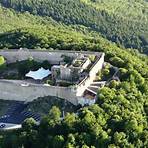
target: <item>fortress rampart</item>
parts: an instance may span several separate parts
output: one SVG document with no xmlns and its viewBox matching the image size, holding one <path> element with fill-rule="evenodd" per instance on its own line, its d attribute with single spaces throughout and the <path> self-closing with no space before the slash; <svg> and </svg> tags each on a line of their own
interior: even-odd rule
<svg viewBox="0 0 148 148">
<path fill-rule="evenodd" d="M 28 58 L 32 58 L 37 61 L 42 61 L 47 60 L 52 64 L 59 64 L 59 63 L 62 59 L 62 57 L 61 56 L 65 54 L 68 56 L 75 57 L 75 58 L 80 54 L 84 54 L 82 53 L 87 54 L 100 55 L 103 53 L 93 52 L 89 52 L 81 51 L 83 52 L 77 51 L 70 51 L 60 50 L 62 51 L 56 50 L 51 51 L 49 50 L 50 51 L 44 50 L 46 51 L 39 50 L 23 49 L 24 50 L 18 49 L 20 50 L 12 49 L 14 50 L 10 49 L 12 50 L 0 50 L 0 55 L 4 56 L 7 60 L 8 63 L 12 63 L 18 61 L 27 60 Z"/>
<path fill-rule="evenodd" d="M 7 100 L 14 100 L 25 101 L 30 102 L 39 97 L 52 96 L 56 96 L 60 98 L 66 99 L 67 100 L 75 105 L 77 105 L 78 104 L 76 95 L 75 90 L 73 87 L 61 87 L 51 86 L 40 84 L 35 84 L 27 83 L 27 85 L 26 86 L 25 82 L 17 80 L 0 80 L 0 99 Z"/>
</svg>

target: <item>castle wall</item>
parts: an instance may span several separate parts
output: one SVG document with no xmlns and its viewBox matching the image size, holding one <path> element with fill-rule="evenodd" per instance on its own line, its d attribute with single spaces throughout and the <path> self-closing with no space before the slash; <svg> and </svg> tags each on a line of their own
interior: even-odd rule
<svg viewBox="0 0 148 148">
<path fill-rule="evenodd" d="M 9 50 L 3 51 L 1 49 L 0 54 L 0 55 L 4 56 L 6 58 L 7 62 L 8 63 L 12 63 L 18 61 L 27 60 L 28 58 L 32 58 L 37 61 L 42 61 L 47 60 L 52 64 L 59 64 L 59 63 L 62 59 L 61 57 L 63 54 L 68 56 L 75 57 L 77 56 L 77 53 L 73 52 L 61 52 L 63 51 L 59 52 L 61 51 L 56 52 L 48 51 L 50 52 L 46 51 L 42 51 L 30 50 L 25 49 L 27 50 L 11 50 L 13 51 Z"/>
<path fill-rule="evenodd" d="M 96 60 L 96 62 L 92 68 L 89 73 L 89 76 L 92 77 L 93 80 L 96 76 L 96 75 L 98 72 L 99 71 L 103 68 L 104 60 L 105 55 L 103 52 L 101 56 L 98 60 L 97 62 Z"/>
<path fill-rule="evenodd" d="M 58 63 L 62 60 L 61 56 L 64 55 L 65 55 L 76 58 L 79 54 L 87 54 L 91 55 L 92 54 L 98 55 L 102 54 L 97 52 L 75 51 L 77 52 L 73 51 L 57 50 L 52 51 L 48 50 L 50 51 L 45 50 L 45 51 L 40 50 L 36 50 L 24 49 L 22 50 L 12 49 L 10 50 L 0 50 L 0 55 L 4 56 L 7 60 L 8 63 L 13 63 L 13 62 L 25 60 L 31 57 L 38 61 L 42 61 L 47 60 L 53 64 L 60 64 Z"/>
<path fill-rule="evenodd" d="M 88 77 L 87 77 L 78 85 L 77 90 L 77 96 L 82 96 L 84 92 L 87 88 L 88 87 L 89 87 L 91 83 L 95 80 L 96 76 L 96 75 L 99 71 L 100 70 L 102 69 L 104 62 L 104 58 L 105 54 L 103 53 L 100 58 L 100 60 L 99 58 L 97 62 L 96 60 L 96 62 L 90 71 Z"/>
<path fill-rule="evenodd" d="M 39 97 L 52 96 L 58 96 L 56 97 L 62 98 L 67 100 L 75 105 L 77 105 L 78 104 L 76 96 L 76 94 L 73 88 L 65 87 L 63 87 L 47 86 L 40 84 L 29 84 L 29 86 L 21 85 L 24 83 L 18 80 L 0 80 L 0 99 L 9 100 L 26 101 L 30 102 Z"/>
</svg>

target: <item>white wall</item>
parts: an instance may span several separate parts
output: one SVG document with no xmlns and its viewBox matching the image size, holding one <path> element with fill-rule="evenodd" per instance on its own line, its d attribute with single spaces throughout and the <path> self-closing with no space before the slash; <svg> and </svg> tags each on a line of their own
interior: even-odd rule
<svg viewBox="0 0 148 148">
<path fill-rule="evenodd" d="M 94 66 L 89 73 L 89 76 L 92 77 L 97 76 L 95 75 L 99 72 L 98 71 L 102 69 L 104 62 L 104 58 L 105 54 L 103 52 L 100 58 L 95 64 Z"/>
<path fill-rule="evenodd" d="M 89 87 L 94 80 L 95 80 L 96 76 L 96 75 L 98 72 L 98 71 L 102 69 L 104 62 L 104 58 L 105 54 L 103 53 L 100 58 L 95 64 L 89 73 L 89 75 L 86 79 L 82 84 L 78 85 L 77 90 L 77 96 L 82 96 L 87 87 Z"/>
<path fill-rule="evenodd" d="M 46 86 L 39 84 L 31 84 L 28 86 L 21 86 L 21 83 L 18 79 L 18 83 L 17 81 L 5 80 L 1 80 L 0 83 L 0 99 L 9 100 L 10 100 L 28 101 L 29 102 L 34 100 L 35 99 L 39 98 L 37 97 L 52 96 L 57 96 L 57 97 L 65 99 L 69 101 L 75 105 L 77 105 L 78 101 L 77 100 L 76 93 L 73 88 L 65 87 Z"/>
</svg>

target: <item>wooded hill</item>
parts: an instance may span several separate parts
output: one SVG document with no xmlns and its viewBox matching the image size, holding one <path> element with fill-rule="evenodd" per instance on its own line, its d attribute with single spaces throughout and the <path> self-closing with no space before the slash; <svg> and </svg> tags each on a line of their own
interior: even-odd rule
<svg viewBox="0 0 148 148">
<path fill-rule="evenodd" d="M 99 33 L 104 37 L 116 43 L 120 46 L 124 46 L 127 48 L 136 48 L 143 52 L 148 53 L 148 5 L 147 1 L 141 0 L 102 0 L 46 0 L 0 0 L 0 2 L 3 6 L 14 9 L 18 11 L 23 12 L 27 11 L 33 14 L 43 16 L 50 16 L 57 21 L 61 21 L 66 24 L 72 24 L 83 25 Z"/>
<path fill-rule="evenodd" d="M 119 75 L 120 82 L 112 80 L 109 85 L 103 88 L 98 91 L 97 100 L 96 104 L 82 109 L 78 111 L 78 114 L 70 113 L 72 114 L 67 114 L 63 120 L 61 120 L 61 113 L 58 108 L 54 107 L 52 109 L 47 116 L 44 117 L 39 126 L 38 127 L 32 119 L 27 120 L 23 125 L 23 128 L 19 130 L 6 132 L 0 132 L 0 147 L 5 148 L 85 148 L 118 148 L 122 147 L 131 148 L 141 148 L 148 147 L 148 124 L 147 120 L 148 112 L 148 59 L 146 55 L 139 54 L 136 50 L 119 47 L 115 44 L 100 36 L 97 31 L 92 31 L 92 29 L 81 25 L 66 25 L 65 23 L 58 22 L 47 16 L 43 17 L 26 13 L 28 12 L 19 13 L 11 9 L 7 9 L 2 7 L 0 9 L 0 48 L 18 48 L 22 47 L 33 48 L 44 50 L 64 49 L 67 50 L 85 50 L 96 51 L 105 53 L 105 61 L 119 68 L 118 77 Z M 94 8 L 93 2 L 81 3 L 89 8 L 100 9 L 102 8 Z M 64 0 L 63 0 L 58 8 L 62 7 L 66 9 L 63 5 Z M 19 1 L 12 0 L 14 1 L 10 2 L 17 5 Z M 32 2 L 27 5 L 30 6 L 33 2 L 27 0 L 23 3 Z M 5 62 L 1 56 L 1 64 Z M 34 1 L 35 4 L 40 3 L 39 1 Z M 61 9 L 61 13 L 67 11 Z M 74 11 L 71 7 L 71 13 Z M 66 16 L 64 20 L 68 20 Z M 108 13 L 111 13 L 108 8 Z M 47 5 L 48 7 L 48 1 L 46 1 Z M 60 3 L 56 1 L 57 5 Z M 143 1 L 139 1 L 140 4 Z"/>
</svg>

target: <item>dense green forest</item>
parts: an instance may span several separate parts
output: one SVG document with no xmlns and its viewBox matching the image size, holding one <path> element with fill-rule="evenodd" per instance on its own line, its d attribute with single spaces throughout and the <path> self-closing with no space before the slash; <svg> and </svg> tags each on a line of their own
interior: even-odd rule
<svg viewBox="0 0 148 148">
<path fill-rule="evenodd" d="M 18 11 L 23 12 L 27 11 L 33 14 L 43 16 L 49 16 L 58 21 L 60 21 L 66 24 L 76 24 L 83 25 L 86 27 L 99 33 L 104 37 L 118 44 L 118 46 L 123 46 L 127 48 L 136 48 L 145 53 L 148 53 L 148 5 L 147 1 L 141 0 L 84 0 L 29 0 L 0 0 L 0 2 L 3 6 L 14 9 Z"/>
<path fill-rule="evenodd" d="M 125 44 L 135 45 L 133 46 L 140 49 L 147 49 L 147 42 L 143 43 L 143 40 L 139 40 L 139 36 L 143 36 L 144 42 L 147 39 L 146 34 L 146 25 L 147 9 L 145 8 L 147 3 L 141 0 L 137 1 L 131 0 L 130 4 L 134 6 L 138 3 L 143 12 L 140 16 L 139 12 L 132 14 L 130 10 L 123 17 L 121 8 L 118 18 L 118 20 L 113 10 L 117 4 L 120 5 L 120 3 L 113 3 L 113 8 L 107 8 L 111 5 L 99 5 L 99 3 L 108 1 L 103 0 L 81 1 L 65 0 L 61 1 L 55 0 L 41 1 L 37 0 L 32 1 L 26 0 L 20 2 L 20 0 L 0 0 L 3 5 L 22 11 L 23 13 L 16 12 L 12 9 L 0 8 L 0 48 L 21 48 L 19 47 L 35 48 L 39 50 L 52 50 L 56 49 L 73 50 L 88 50 L 92 51 L 105 52 L 105 61 L 119 68 L 119 74 L 120 82 L 115 81 L 111 81 L 108 86 L 98 90 L 97 101 L 94 105 L 80 109 L 77 114 L 71 113 L 67 114 L 63 120 L 61 120 L 61 112 L 57 107 L 53 107 L 43 119 L 38 127 L 33 119 L 29 119 L 23 123 L 23 128 L 15 131 L 0 132 L 0 148 L 64 148 L 108 148 L 144 148 L 148 147 L 148 84 L 148 59 L 146 55 L 139 54 L 137 50 L 127 49 L 120 45 L 120 47 L 104 38 L 100 35 L 102 34 L 108 38 L 109 35 L 113 36 L 114 32 L 118 36 L 123 37 L 122 35 L 130 41 Z M 105 32 L 103 33 L 99 30 L 101 26 L 108 29 L 113 32 Z M 135 34 L 138 40 L 136 41 L 131 39 L 131 34 Z M 135 17 L 134 21 L 127 16 Z M 31 14 L 23 11 L 27 9 Z M 4 60 L 1 56 L 1 64 Z M 94 15 L 94 17 L 87 15 L 89 11 L 89 15 Z M 112 30 L 114 28 L 118 29 L 116 31 Z M 46 16 L 48 15 L 52 16 L 52 18 Z M 91 24 L 97 24 L 92 27 Z M 39 14 L 41 16 L 35 15 L 32 14 Z M 141 30 L 143 30 L 143 34 L 141 34 Z M 145 18 L 145 21 L 141 21 Z M 133 27 L 130 26 L 132 23 Z M 60 20 L 63 22 L 58 22 Z"/>
</svg>

